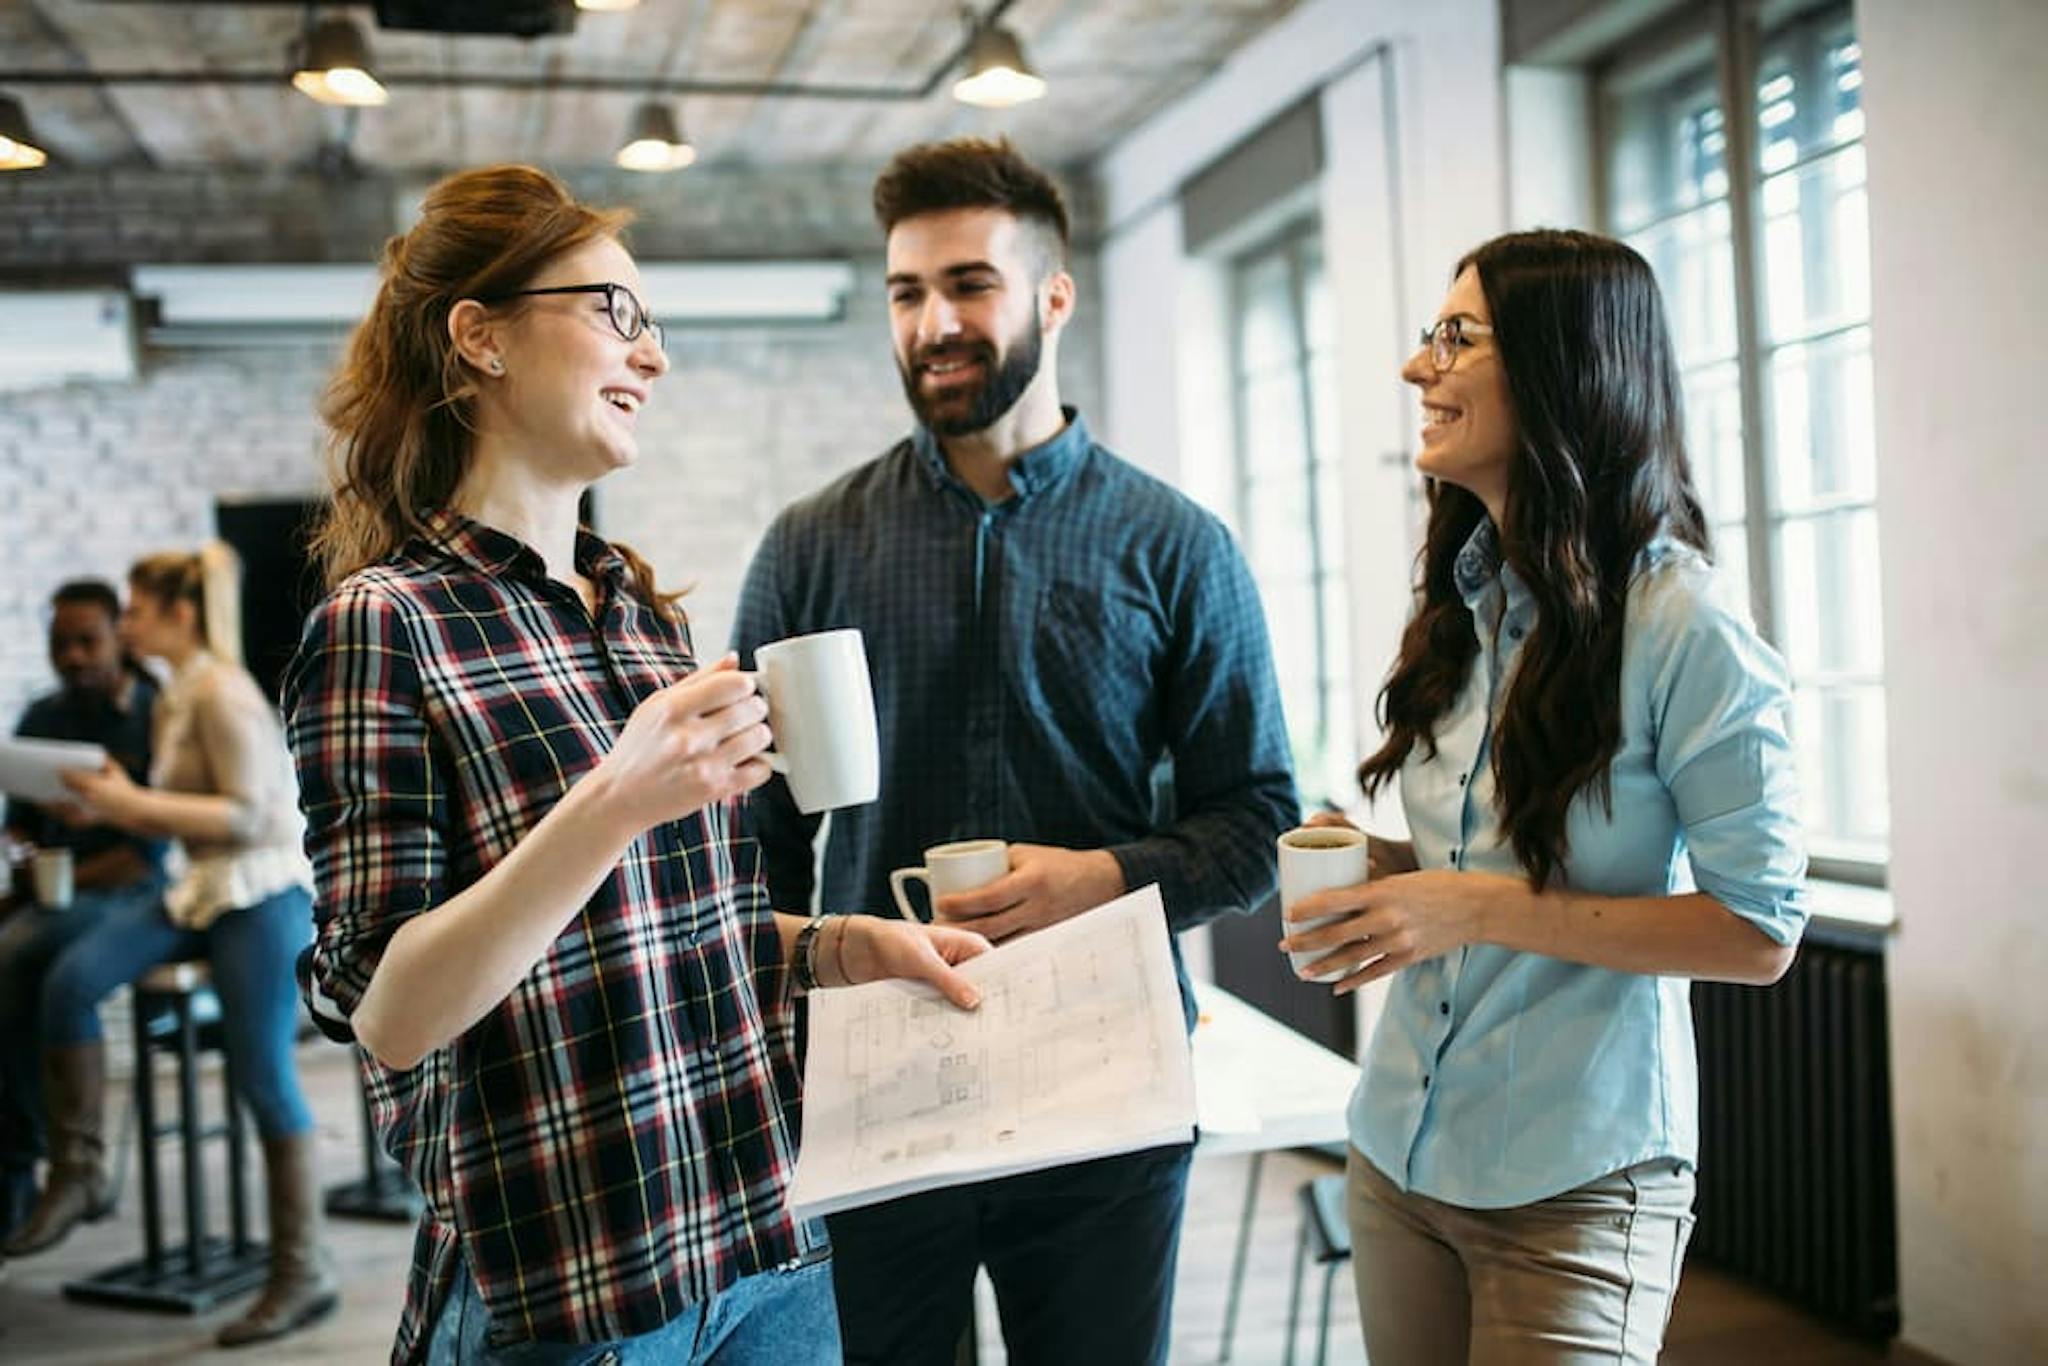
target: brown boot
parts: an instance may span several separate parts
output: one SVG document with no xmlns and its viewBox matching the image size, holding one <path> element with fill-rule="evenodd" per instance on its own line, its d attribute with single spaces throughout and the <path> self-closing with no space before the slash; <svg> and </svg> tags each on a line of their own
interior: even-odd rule
<svg viewBox="0 0 2048 1366">
<path fill-rule="evenodd" d="M 42 1054 L 43 1092 L 49 1130 L 51 1161 L 46 1185 L 28 1218 L 7 1241 L 5 1251 L 8 1256 L 28 1256 L 56 1245 L 82 1220 L 98 1220 L 110 1212 L 103 1131 L 105 1052 L 103 1043 L 96 1042 L 45 1048 Z"/>
<path fill-rule="evenodd" d="M 314 1133 L 264 1140 L 269 1231 L 269 1278 L 259 1299 L 246 1315 L 222 1328 L 216 1340 L 225 1348 L 276 1339 L 315 1322 L 332 1312 L 338 1304 L 338 1285 L 320 1243 L 320 1199 L 314 1167 Z"/>
</svg>

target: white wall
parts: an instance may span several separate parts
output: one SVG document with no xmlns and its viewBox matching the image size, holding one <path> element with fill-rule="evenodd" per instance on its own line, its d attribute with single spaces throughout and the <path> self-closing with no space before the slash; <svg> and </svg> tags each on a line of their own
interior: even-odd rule
<svg viewBox="0 0 2048 1366">
<path fill-rule="evenodd" d="M 1515 66 L 1505 69 L 1504 84 L 1507 124 L 1506 182 L 1510 226 L 1516 230 L 1562 227 L 1596 229 L 1598 213 L 1593 199 L 1592 80 L 1582 69 Z"/>
<path fill-rule="evenodd" d="M 1491 0 L 1443 0 L 1426 6 L 1392 0 L 1309 0 L 1238 53 L 1216 76 L 1124 138 L 1096 166 L 1105 233 L 1101 255 L 1107 407 L 1101 435 L 1109 445 L 1229 516 L 1234 481 L 1228 362 L 1222 350 L 1221 265 L 1183 254 L 1177 197 L 1180 185 L 1274 116 L 1308 96 L 1319 98 L 1327 156 L 1319 207 L 1337 317 L 1338 379 L 1355 678 L 1368 681 L 1354 697 L 1362 746 L 1376 743 L 1372 698 L 1393 656 L 1409 605 L 1411 558 L 1408 518 L 1417 409 L 1396 374 L 1417 327 L 1435 313 L 1455 258 L 1506 225 L 1496 6 Z M 1383 803 L 1374 825 L 1398 831 L 1397 803 Z"/>
<path fill-rule="evenodd" d="M 2048 112 L 2040 55 L 2048 49 L 2048 7 L 2035 0 L 1863 0 L 1857 10 L 1865 63 L 1878 445 L 1893 833 L 1892 884 L 1901 930 L 1889 962 L 1905 1339 L 1955 1362 L 2043 1361 L 2048 1353 L 2048 926 L 2048 604 L 2048 448 L 2037 403 L 2048 360 L 2048 269 L 2041 225 L 2048 220 L 2048 173 L 2039 147 Z"/>
</svg>

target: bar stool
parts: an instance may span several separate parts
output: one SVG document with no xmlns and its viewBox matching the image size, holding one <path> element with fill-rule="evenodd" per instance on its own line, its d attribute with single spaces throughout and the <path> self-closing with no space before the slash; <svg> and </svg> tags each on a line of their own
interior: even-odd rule
<svg viewBox="0 0 2048 1366">
<path fill-rule="evenodd" d="M 65 1297 L 80 1301 L 197 1314 L 261 1285 L 267 1276 L 267 1248 L 249 1238 L 244 1131 L 220 1026 L 220 1006 L 205 961 L 161 964 L 142 975 L 133 986 L 134 1104 L 139 1123 L 145 1255 L 64 1285 Z M 174 1135 L 181 1141 L 184 1243 L 165 1247 L 158 1144 Z M 203 1142 L 217 1137 L 226 1143 L 230 1213 L 227 1238 L 207 1233 Z M 201 1051 L 219 1051 L 223 1059 L 223 1120 L 209 1127 L 202 1122 L 198 1073 Z M 180 1112 L 174 1124 L 158 1123 L 153 1083 L 155 1054 L 168 1051 L 176 1058 Z"/>
<path fill-rule="evenodd" d="M 359 1179 L 327 1187 L 323 1205 L 330 1216 L 407 1223 L 417 1222 L 425 1202 L 404 1172 L 378 1149 L 368 1093 L 359 1073 L 358 1077 L 365 1174 Z"/>
<path fill-rule="evenodd" d="M 1317 1366 L 1325 1363 L 1333 1285 L 1337 1274 L 1350 1259 L 1352 1251 L 1350 1233 L 1345 1213 L 1345 1176 L 1331 1175 L 1308 1180 L 1299 1189 L 1298 1198 L 1302 1208 L 1302 1225 L 1296 1253 L 1290 1297 L 1286 1359 L 1287 1366 L 1292 1366 L 1300 1312 L 1300 1297 L 1305 1264 L 1311 1255 L 1324 1272 L 1316 1355 Z"/>
</svg>

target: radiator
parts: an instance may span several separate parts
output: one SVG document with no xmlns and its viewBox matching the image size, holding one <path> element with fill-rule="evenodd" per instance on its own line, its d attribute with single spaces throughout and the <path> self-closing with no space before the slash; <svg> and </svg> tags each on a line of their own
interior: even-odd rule
<svg viewBox="0 0 2048 1366">
<path fill-rule="evenodd" d="M 1884 960 L 1881 949 L 1809 935 L 1793 968 L 1768 990 L 1698 983 L 1692 992 L 1701 1070 L 1701 1157 L 1692 1256 L 1752 1281 L 1853 1332 L 1874 1338 L 1894 1337 L 1899 1326 L 1895 1196 Z"/>
</svg>

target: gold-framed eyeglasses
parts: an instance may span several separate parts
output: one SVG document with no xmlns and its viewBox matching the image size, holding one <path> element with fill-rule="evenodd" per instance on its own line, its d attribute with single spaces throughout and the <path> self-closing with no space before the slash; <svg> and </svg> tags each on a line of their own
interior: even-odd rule
<svg viewBox="0 0 2048 1366">
<path fill-rule="evenodd" d="M 657 347 L 665 351 L 665 330 L 628 287 L 614 282 L 596 283 L 525 289 L 504 292 L 478 301 L 489 305 L 517 297 L 576 294 L 601 294 L 605 296 L 607 317 L 618 335 L 627 342 L 636 341 L 644 331 L 651 334 Z"/>
<path fill-rule="evenodd" d="M 1429 355 L 1433 366 L 1440 374 L 1452 370 L 1458 355 L 1470 338 L 1494 336 L 1495 328 L 1460 315 L 1454 315 L 1440 320 L 1420 332 L 1420 345 Z"/>
</svg>

